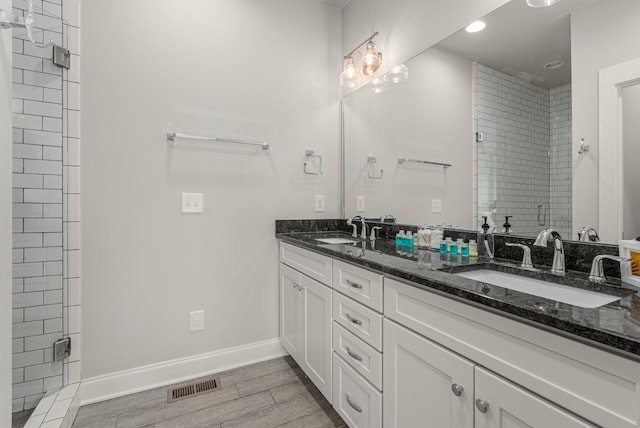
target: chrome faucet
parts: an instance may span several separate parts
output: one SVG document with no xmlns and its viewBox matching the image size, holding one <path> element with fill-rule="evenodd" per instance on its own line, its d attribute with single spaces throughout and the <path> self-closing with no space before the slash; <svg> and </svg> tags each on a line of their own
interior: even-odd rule
<svg viewBox="0 0 640 428">
<path fill-rule="evenodd" d="M 556 275 L 563 276 L 565 275 L 565 261 L 563 243 L 562 239 L 559 233 L 553 229 L 549 228 L 541 231 L 535 240 L 534 245 L 539 246 L 546 247 L 550 237 L 553 238 L 554 246 L 554 256 L 552 264 L 551 273 Z"/>
<path fill-rule="evenodd" d="M 520 267 L 524 269 L 528 269 L 530 270 L 534 269 L 534 268 L 531 257 L 531 252 L 530 248 L 526 245 L 518 243 L 510 243 L 506 242 L 505 245 L 508 246 L 515 247 L 519 247 L 523 249 L 523 259 L 521 264 Z"/>
<path fill-rule="evenodd" d="M 590 282 L 601 283 L 606 282 L 606 278 L 604 274 L 603 263 L 603 259 L 608 259 L 620 262 L 620 263 L 629 261 L 632 259 L 611 255 L 597 255 L 593 260 L 589 278 Z"/>
<path fill-rule="evenodd" d="M 353 231 L 352 236 L 356 238 L 358 237 L 357 228 L 357 224 L 352 223 L 355 221 L 356 221 L 362 217 L 358 216 L 354 216 L 347 219 L 347 225 L 349 225 L 353 227 Z"/>
<path fill-rule="evenodd" d="M 371 228 L 370 240 L 373 241 L 374 241 L 377 239 L 376 236 L 376 230 L 380 230 L 383 228 L 380 226 L 375 226 Z M 372 243 L 373 245 L 373 242 Z"/>
<path fill-rule="evenodd" d="M 579 241 L 588 242 L 598 242 L 601 240 L 600 239 L 597 232 L 595 228 L 591 227 L 582 227 L 582 228 L 578 233 L 578 239 Z"/>
</svg>

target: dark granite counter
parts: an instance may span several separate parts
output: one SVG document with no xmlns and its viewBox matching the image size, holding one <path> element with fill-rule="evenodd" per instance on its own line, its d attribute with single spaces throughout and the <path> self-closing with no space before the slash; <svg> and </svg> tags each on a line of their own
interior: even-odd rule
<svg viewBox="0 0 640 428">
<path fill-rule="evenodd" d="M 395 240 L 381 239 L 372 242 L 359 240 L 356 244 L 325 244 L 318 242 L 316 238 L 333 237 L 352 237 L 339 222 L 328 221 L 318 226 L 310 223 L 301 228 L 304 232 L 295 232 L 295 224 L 288 222 L 286 227 L 276 226 L 276 237 L 284 242 L 373 270 L 423 289 L 443 295 L 454 299 L 588 344 L 640 362 L 640 290 L 614 279 L 604 285 L 596 285 L 589 282 L 584 272 L 568 272 L 567 277 L 559 277 L 546 272 L 525 272 L 511 260 L 497 259 L 493 261 L 470 257 L 454 256 L 429 250 L 396 248 Z M 513 272 L 530 277 L 619 296 L 621 300 L 596 308 L 584 308 L 461 277 L 453 274 L 465 270 L 472 270 L 480 267 L 507 272 Z"/>
</svg>

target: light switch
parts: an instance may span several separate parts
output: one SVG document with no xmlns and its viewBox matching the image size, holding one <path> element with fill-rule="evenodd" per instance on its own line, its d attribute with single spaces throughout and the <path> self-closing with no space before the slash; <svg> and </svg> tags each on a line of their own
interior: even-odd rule
<svg viewBox="0 0 640 428">
<path fill-rule="evenodd" d="M 204 329 L 204 313 L 203 309 L 198 311 L 194 311 L 190 312 L 190 332 L 202 330 Z"/>
<path fill-rule="evenodd" d="M 325 195 L 315 195 L 315 211 L 318 212 L 324 212 L 325 210 Z"/>
<path fill-rule="evenodd" d="M 182 193 L 182 213 L 203 213 L 203 193 Z"/>
<path fill-rule="evenodd" d="M 359 212 L 364 212 L 365 210 L 365 197 L 363 196 L 357 196 L 356 199 L 356 211 Z"/>
</svg>

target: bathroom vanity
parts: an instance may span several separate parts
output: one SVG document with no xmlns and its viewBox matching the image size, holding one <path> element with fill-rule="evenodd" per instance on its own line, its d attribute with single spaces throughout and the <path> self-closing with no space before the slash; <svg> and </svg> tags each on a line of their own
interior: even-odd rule
<svg viewBox="0 0 640 428">
<path fill-rule="evenodd" d="M 603 286 L 597 290 L 615 296 L 615 301 L 599 307 L 579 307 L 458 276 L 455 272 L 489 267 L 498 270 L 517 270 L 510 262 L 490 262 L 419 250 L 398 255 L 392 240 L 363 241 L 339 231 L 283 233 L 280 229 L 280 333 L 282 343 L 350 427 L 408 427 L 412 426 L 473 427 L 530 426 L 539 427 L 640 427 L 640 303 L 633 289 Z M 340 244 L 319 242 L 319 238 L 343 238 L 357 242 Z M 558 282 L 574 282 L 570 275 Z M 574 283 L 583 286 L 578 278 Z"/>
</svg>

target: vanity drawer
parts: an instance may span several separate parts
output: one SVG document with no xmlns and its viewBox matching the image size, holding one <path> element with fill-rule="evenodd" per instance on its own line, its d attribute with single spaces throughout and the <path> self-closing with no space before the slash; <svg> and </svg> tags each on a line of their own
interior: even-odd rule
<svg viewBox="0 0 640 428">
<path fill-rule="evenodd" d="M 382 426 L 382 394 L 378 391 L 338 356 L 334 352 L 333 357 L 333 406 L 336 411 L 351 428 L 376 428 Z"/>
<path fill-rule="evenodd" d="M 382 391 L 382 354 L 351 333 L 343 327 L 337 323 L 333 321 L 333 349 L 336 354 L 340 356 L 354 369 L 378 389 Z"/>
<path fill-rule="evenodd" d="M 383 282 L 383 275 L 378 274 L 346 263 L 340 261 L 334 260 L 333 265 L 333 288 L 355 300 L 379 312 L 382 312 L 383 306 L 382 292 Z"/>
<path fill-rule="evenodd" d="M 285 243 L 280 242 L 280 261 L 285 264 L 328 286 L 332 286 L 332 259 L 328 257 Z"/>
<path fill-rule="evenodd" d="M 382 315 L 342 295 L 334 290 L 333 293 L 333 319 L 349 331 L 379 351 L 382 352 Z"/>
</svg>

